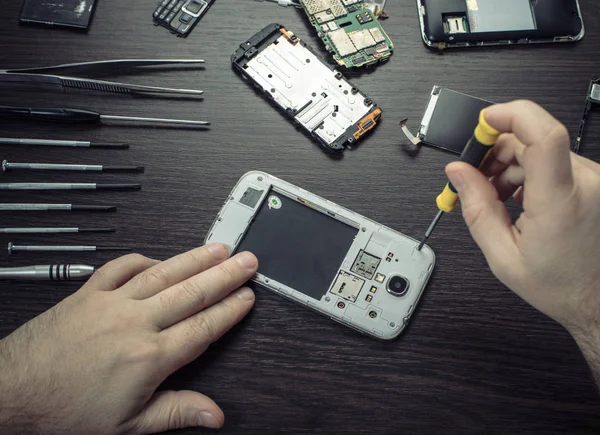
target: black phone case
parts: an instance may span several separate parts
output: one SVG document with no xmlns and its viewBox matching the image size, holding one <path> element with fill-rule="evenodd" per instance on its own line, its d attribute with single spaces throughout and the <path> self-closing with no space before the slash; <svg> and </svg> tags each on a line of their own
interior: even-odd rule
<svg viewBox="0 0 600 435">
<path fill-rule="evenodd" d="M 511 44 L 543 42 L 555 42 L 557 38 L 567 41 L 574 41 L 582 38 L 584 30 L 583 21 L 579 11 L 578 0 L 532 0 L 532 4 L 537 30 L 531 30 L 447 34 L 444 29 L 443 16 L 458 14 L 468 15 L 467 0 L 418 0 L 420 8 L 424 8 L 425 13 L 422 17 L 423 41 L 429 46 L 436 46 L 440 43 L 450 47 Z"/>
</svg>

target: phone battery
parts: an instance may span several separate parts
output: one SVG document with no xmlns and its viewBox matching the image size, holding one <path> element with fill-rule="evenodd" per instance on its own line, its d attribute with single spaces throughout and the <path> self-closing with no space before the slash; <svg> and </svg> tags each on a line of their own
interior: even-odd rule
<svg viewBox="0 0 600 435">
<path fill-rule="evenodd" d="M 85 30 L 88 28 L 94 13 L 96 2 L 95 0 L 63 0 L 59 1 L 37 0 L 25 0 L 21 11 L 20 22 L 24 24 L 34 24 L 58 27 L 64 27 Z"/>
<path fill-rule="evenodd" d="M 165 27 L 178 36 L 185 37 L 192 31 L 195 26 L 206 13 L 215 0 L 162 0 L 156 9 L 153 14 L 153 19 L 155 24 Z"/>
</svg>

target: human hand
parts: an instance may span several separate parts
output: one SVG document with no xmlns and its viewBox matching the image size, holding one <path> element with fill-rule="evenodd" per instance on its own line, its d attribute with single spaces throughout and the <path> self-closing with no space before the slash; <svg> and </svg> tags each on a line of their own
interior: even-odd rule
<svg viewBox="0 0 600 435">
<path fill-rule="evenodd" d="M 223 245 L 213 244 L 186 253 L 160 263 L 135 254 L 117 259 L 98 270 L 80 290 L 20 328 L 0 342 L 0 434 L 84 434 L 88 435 L 147 434 L 192 426 L 221 427 L 224 420 L 223 412 L 210 398 L 193 391 L 154 391 L 168 375 L 197 358 L 212 343 L 243 318 L 253 306 L 255 294 L 247 287 L 236 290 L 255 274 L 258 266 L 256 258 L 250 253 L 241 253 L 227 260 L 228 252 Z"/>
<path fill-rule="evenodd" d="M 565 127 L 538 105 L 524 100 L 487 108 L 484 116 L 488 123 L 502 133 L 493 152 L 480 171 L 464 163 L 453 163 L 447 166 L 447 174 L 459 193 L 464 217 L 473 237 L 483 252 L 493 273 L 506 285 L 526 301 L 567 328 L 583 348 L 591 336 L 600 345 L 600 266 L 600 165 L 570 152 L 570 139 Z M 513 195 L 524 209 L 518 220 L 513 224 L 503 202 Z"/>
</svg>

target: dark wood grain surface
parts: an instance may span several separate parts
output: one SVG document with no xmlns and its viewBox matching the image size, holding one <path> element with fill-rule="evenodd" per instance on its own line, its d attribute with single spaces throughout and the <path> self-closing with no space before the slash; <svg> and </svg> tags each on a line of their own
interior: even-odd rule
<svg viewBox="0 0 600 435">
<path fill-rule="evenodd" d="M 590 77 L 600 73 L 600 12 L 594 0 L 581 0 L 588 35 L 581 43 L 448 52 L 439 56 L 422 45 L 414 0 L 389 0 L 385 28 L 397 47 L 391 62 L 370 72 L 348 74 L 358 86 L 384 109 L 383 121 L 372 136 L 340 160 L 332 160 L 231 71 L 229 58 L 240 42 L 271 22 L 282 22 L 326 56 L 302 12 L 255 0 L 219 0 L 187 40 L 178 39 L 150 22 L 156 1 L 101 1 L 88 34 L 17 25 L 21 1 L 3 1 L 0 17 L 0 68 L 5 68 L 121 58 L 206 58 L 206 69 L 108 77 L 143 84 L 205 89 L 204 101 L 149 99 L 0 89 L 0 104 L 84 107 L 114 114 L 212 120 L 211 131 L 108 126 L 88 127 L 57 126 L 0 120 L 0 136 L 126 141 L 132 144 L 130 151 L 82 150 L 0 147 L 0 160 L 146 165 L 147 174 L 111 176 L 17 173 L 2 176 L 4 181 L 140 181 L 145 189 L 131 193 L 2 194 L 1 202 L 45 202 L 108 203 L 120 206 L 117 214 L 1 214 L 0 226 L 43 225 L 117 226 L 116 235 L 75 237 L 0 237 L 0 248 L 10 241 L 24 243 L 78 242 L 130 246 L 146 256 L 163 259 L 200 245 L 217 211 L 238 178 L 249 170 L 265 170 L 418 239 L 435 215 L 434 197 L 445 181 L 443 167 L 455 157 L 433 149 L 423 149 L 416 155 L 407 154 L 401 145 L 407 143 L 397 124 L 404 116 L 415 129 L 434 84 L 499 102 L 525 97 L 538 101 L 565 123 L 573 136 L 577 130 Z M 226 411 L 226 434 L 485 434 L 591 434 L 600 431 L 600 402 L 587 366 L 573 341 L 565 331 L 523 302 L 493 277 L 457 212 L 442 222 L 430 243 L 439 257 L 436 271 L 408 330 L 394 343 L 379 343 L 259 289 L 256 306 L 248 318 L 198 359 L 168 379 L 164 387 L 194 389 L 213 397 Z M 77 289 L 76 283 L 0 284 L 0 336 L 6 335 Z M 112 255 L 24 255 L 9 257 L 2 247 L 1 265 L 65 262 L 104 263 Z M 600 124 L 591 120 L 581 153 L 600 161 Z M 181 430 L 180 434 L 205 433 L 201 430 Z"/>
</svg>

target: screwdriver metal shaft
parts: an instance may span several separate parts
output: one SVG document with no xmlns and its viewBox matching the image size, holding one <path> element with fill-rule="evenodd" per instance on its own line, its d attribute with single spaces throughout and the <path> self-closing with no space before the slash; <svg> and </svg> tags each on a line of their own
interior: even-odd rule
<svg viewBox="0 0 600 435">
<path fill-rule="evenodd" d="M 36 163 L 11 163 L 6 160 L 2 161 L 2 171 L 5 172 L 16 170 L 34 170 L 57 171 L 91 172 L 108 172 L 112 173 L 119 172 L 144 172 L 144 166 L 127 166 L 105 165 L 94 165 L 72 164 L 58 164 Z"/>
<path fill-rule="evenodd" d="M 424 237 L 420 243 L 417 249 L 419 251 L 421 251 L 423 247 L 427 242 L 431 236 L 437 225 L 441 219 L 445 212 L 441 210 L 440 210 L 437 215 L 432 222 L 426 232 Z"/>
<path fill-rule="evenodd" d="M 18 252 L 86 252 L 109 251 L 130 251 L 130 248 L 122 247 L 98 246 L 70 245 L 15 245 L 12 243 L 8 243 L 8 251 L 9 255 Z"/>
<path fill-rule="evenodd" d="M 42 190 L 46 191 L 51 190 L 116 190 L 120 191 L 135 190 L 141 190 L 141 184 L 108 184 L 86 183 L 0 183 L 0 191 L 5 190 L 26 190 L 30 191 L 37 190 Z"/>
<path fill-rule="evenodd" d="M 75 124 L 97 124 L 103 121 L 115 121 L 136 122 L 161 124 L 194 126 L 203 127 L 209 126 L 211 122 L 203 121 L 199 121 L 172 119 L 106 115 L 84 109 L 68 108 L 36 108 L 12 106 L 0 106 L 0 119 L 5 118 L 26 119 Z"/>
<path fill-rule="evenodd" d="M 58 228 L 39 228 L 33 227 L 21 228 L 16 227 L 12 228 L 0 228 L 0 234 L 56 234 L 79 233 L 109 233 L 116 232 L 116 228 L 79 228 L 75 227 L 69 228 L 70 227 Z"/>
<path fill-rule="evenodd" d="M 0 138 L 0 145 L 11 145 L 34 146 L 65 147 L 88 148 L 126 149 L 128 149 L 130 145 L 122 143 L 101 143 L 86 141 L 57 140 L 41 139 L 31 139 L 9 138 Z"/>
<path fill-rule="evenodd" d="M 66 204 L 40 204 L 18 203 L 0 203 L 0 211 L 65 211 L 72 212 L 80 211 L 113 212 L 117 212 L 117 207 L 108 205 L 88 205 Z"/>
</svg>

